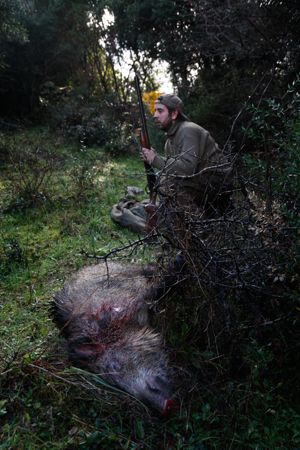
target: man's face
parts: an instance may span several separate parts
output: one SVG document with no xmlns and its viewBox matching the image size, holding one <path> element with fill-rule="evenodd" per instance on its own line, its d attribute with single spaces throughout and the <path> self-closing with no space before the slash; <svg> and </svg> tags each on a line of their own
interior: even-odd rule
<svg viewBox="0 0 300 450">
<path fill-rule="evenodd" d="M 153 116 L 156 124 L 159 128 L 163 130 L 167 130 L 172 122 L 172 114 L 170 114 L 168 109 L 166 106 L 159 102 L 155 102 L 154 111 L 154 112 Z"/>
</svg>

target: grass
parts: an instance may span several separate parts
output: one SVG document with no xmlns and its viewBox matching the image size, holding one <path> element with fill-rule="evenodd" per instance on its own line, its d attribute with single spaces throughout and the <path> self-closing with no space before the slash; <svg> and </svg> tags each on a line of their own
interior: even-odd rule
<svg viewBox="0 0 300 450">
<path fill-rule="evenodd" d="M 200 377 L 201 370 L 196 371 L 198 378 L 191 376 L 189 370 L 191 366 L 197 369 L 210 364 L 215 356 L 184 345 L 184 336 L 188 334 L 182 323 L 175 327 L 170 342 L 173 354 L 182 352 L 181 359 L 188 366 L 178 369 L 189 385 L 178 404 L 178 409 L 172 416 L 163 420 L 126 395 L 112 390 L 98 383 L 94 376 L 82 373 L 71 368 L 60 346 L 57 331 L 49 317 L 48 305 L 53 295 L 74 271 L 89 262 L 82 252 L 104 254 L 109 250 L 137 238 L 131 232 L 121 229 L 110 220 L 109 208 L 121 198 L 127 185 L 145 186 L 142 164 L 135 156 L 126 154 L 112 159 L 99 148 L 88 149 L 83 152 L 50 133 L 46 128 L 24 130 L 12 138 L 5 135 L 7 146 L 21 147 L 24 141 L 52 148 L 60 162 L 53 171 L 51 181 L 45 188 L 45 195 L 38 197 L 29 205 L 23 197 L 20 187 L 11 188 L 7 164 L 3 162 L 0 175 L 1 230 L 0 235 L 0 294 L 1 298 L 0 333 L 1 337 L 0 360 L 0 449 L 160 449 L 300 449 L 300 417 L 292 395 L 284 396 L 281 381 L 274 385 L 264 374 L 273 359 L 270 351 L 253 340 L 244 345 L 251 369 L 247 378 L 239 380 L 224 372 L 217 385 Z M 151 259 L 151 250 L 141 249 L 129 259 L 144 262 Z"/>
</svg>

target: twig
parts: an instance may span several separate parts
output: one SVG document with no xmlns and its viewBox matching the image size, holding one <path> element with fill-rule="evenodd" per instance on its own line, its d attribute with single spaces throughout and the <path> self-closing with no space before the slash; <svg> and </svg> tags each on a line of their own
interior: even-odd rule
<svg viewBox="0 0 300 450">
<path fill-rule="evenodd" d="M 101 256 L 94 254 L 88 254 L 86 251 L 82 250 L 81 253 L 82 254 L 88 258 L 93 259 L 95 259 L 99 261 L 107 261 L 107 259 L 125 250 L 143 245 L 144 243 L 148 243 L 149 245 L 149 239 L 155 238 L 161 235 L 157 233 L 152 233 L 143 238 L 139 238 L 139 239 L 133 242 L 129 242 L 129 243 L 121 247 L 115 248 L 106 253 L 105 255 Z"/>
</svg>

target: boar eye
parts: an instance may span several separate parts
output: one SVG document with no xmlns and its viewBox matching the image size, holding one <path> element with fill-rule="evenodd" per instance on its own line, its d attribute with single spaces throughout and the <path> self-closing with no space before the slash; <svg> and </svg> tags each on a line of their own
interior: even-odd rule
<svg viewBox="0 0 300 450">
<path fill-rule="evenodd" d="M 148 388 L 151 392 L 156 393 L 160 392 L 160 391 L 156 385 L 154 383 L 147 381 L 147 383 L 146 383 Z"/>
<path fill-rule="evenodd" d="M 159 393 L 163 391 L 167 388 L 167 384 L 165 379 L 163 377 L 159 376 L 154 376 L 147 380 L 147 386 L 151 392 L 155 393 Z"/>
</svg>

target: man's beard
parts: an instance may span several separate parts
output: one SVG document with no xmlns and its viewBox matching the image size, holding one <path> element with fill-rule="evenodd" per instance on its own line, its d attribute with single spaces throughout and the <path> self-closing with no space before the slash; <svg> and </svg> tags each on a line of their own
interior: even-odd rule
<svg viewBox="0 0 300 450">
<path fill-rule="evenodd" d="M 165 125 L 161 124 L 158 120 L 156 123 L 156 124 L 161 130 L 166 132 L 170 129 L 172 124 L 172 121 L 171 116 L 168 121 Z"/>
</svg>

